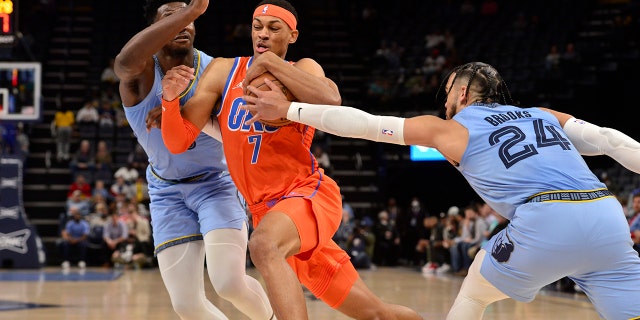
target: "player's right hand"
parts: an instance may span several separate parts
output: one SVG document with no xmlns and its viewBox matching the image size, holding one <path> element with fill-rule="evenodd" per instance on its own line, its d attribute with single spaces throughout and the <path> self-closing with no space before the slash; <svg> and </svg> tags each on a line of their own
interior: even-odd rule
<svg viewBox="0 0 640 320">
<path fill-rule="evenodd" d="M 180 65 L 171 69 L 167 72 L 162 80 L 163 96 L 162 94 L 163 99 L 168 101 L 172 101 L 188 88 L 190 82 L 195 78 L 194 73 L 194 69 L 190 67 L 184 65 Z"/>
</svg>

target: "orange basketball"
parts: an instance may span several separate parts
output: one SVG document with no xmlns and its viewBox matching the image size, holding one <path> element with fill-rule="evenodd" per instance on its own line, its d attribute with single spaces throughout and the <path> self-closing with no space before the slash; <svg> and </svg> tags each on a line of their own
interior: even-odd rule
<svg viewBox="0 0 640 320">
<path fill-rule="evenodd" d="M 259 89 L 265 91 L 271 90 L 269 86 L 264 82 L 264 79 L 268 79 L 278 86 L 282 91 L 285 95 L 288 100 L 291 101 L 297 100 L 286 87 L 277 79 L 269 72 L 266 72 L 251 81 L 250 85 Z M 265 125 L 273 127 L 280 127 L 285 126 L 291 123 L 292 121 L 285 118 L 281 118 L 276 120 L 262 120 L 258 121 Z M 249 95 L 254 95 L 250 91 Z"/>
</svg>

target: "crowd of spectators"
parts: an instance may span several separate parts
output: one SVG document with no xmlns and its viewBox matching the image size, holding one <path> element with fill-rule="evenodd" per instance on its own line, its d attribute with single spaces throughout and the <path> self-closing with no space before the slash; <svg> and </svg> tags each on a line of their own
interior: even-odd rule
<svg viewBox="0 0 640 320">
<path fill-rule="evenodd" d="M 135 143 L 116 89 L 118 81 L 109 63 L 102 72 L 100 90 L 86 99 L 82 107 L 76 110 L 60 107 L 51 125 L 57 144 L 57 165 L 68 165 L 70 170 L 70 181 L 64 212 L 60 213 L 60 234 L 59 245 L 63 259 L 62 268 L 68 270 L 72 262 L 77 262 L 77 266 L 84 269 L 87 265 L 140 268 L 153 265 L 153 249 L 149 209 L 149 197 L 146 179 L 147 157 L 140 145 Z M 115 149 L 121 143 L 126 151 L 126 157 L 118 157 Z"/>
</svg>

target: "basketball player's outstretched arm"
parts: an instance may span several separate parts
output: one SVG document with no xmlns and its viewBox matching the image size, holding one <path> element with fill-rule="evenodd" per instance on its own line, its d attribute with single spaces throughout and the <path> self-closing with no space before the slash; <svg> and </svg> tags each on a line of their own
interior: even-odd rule
<svg viewBox="0 0 640 320">
<path fill-rule="evenodd" d="M 577 119 L 571 115 L 545 108 L 541 108 L 555 116 L 563 127 L 563 129 L 574 146 L 581 154 L 589 156 L 606 155 L 612 158 L 626 168 L 636 173 L 640 173 L 640 143 L 627 135 L 615 129 L 598 126 L 582 120 Z"/>
<path fill-rule="evenodd" d="M 466 146 L 465 132 L 456 121 L 443 120 L 434 116 L 421 116 L 408 119 L 393 117 L 372 115 L 356 108 L 308 104 L 287 101 L 266 91 L 257 92 L 254 88 L 248 87 L 257 97 L 244 96 L 247 103 L 243 108 L 254 112 L 254 121 L 261 119 L 270 120 L 285 117 L 290 120 L 310 125 L 320 130 L 336 135 L 396 144 L 418 145 L 436 148 L 450 160 L 459 161 Z M 576 149 L 583 155 L 608 155 L 629 170 L 640 173 L 640 143 L 628 136 L 614 129 L 600 127 L 578 120 L 567 114 L 545 109 L 556 116 Z"/>
</svg>

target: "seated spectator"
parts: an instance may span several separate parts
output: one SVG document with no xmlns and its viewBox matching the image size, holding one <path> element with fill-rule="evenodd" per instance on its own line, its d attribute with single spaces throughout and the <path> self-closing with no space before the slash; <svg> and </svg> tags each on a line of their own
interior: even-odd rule
<svg viewBox="0 0 640 320">
<path fill-rule="evenodd" d="M 102 71 L 100 79 L 102 84 L 103 84 L 103 88 L 110 87 L 117 88 L 117 84 L 118 84 L 120 80 L 116 74 L 114 70 L 114 68 L 115 58 L 110 58 L 107 65 Z"/>
<path fill-rule="evenodd" d="M 78 267 L 84 269 L 86 266 L 86 252 L 88 241 L 87 241 L 90 230 L 89 223 L 85 220 L 77 207 L 71 207 L 70 210 L 71 218 L 67 222 L 64 229 L 61 234 L 61 241 L 60 245 L 63 258 L 62 269 L 69 269 L 70 266 L 71 250 L 77 251 L 78 259 Z"/>
<path fill-rule="evenodd" d="M 128 204 L 128 211 L 130 216 L 128 224 L 129 234 L 135 235 L 138 240 L 140 241 L 144 248 L 144 252 L 147 254 L 153 254 L 153 246 L 151 236 L 151 228 L 150 221 L 139 213 L 137 204 L 133 202 Z"/>
<path fill-rule="evenodd" d="M 97 107 L 97 101 L 93 100 L 85 102 L 83 106 L 77 111 L 76 116 L 76 123 L 81 124 L 96 125 L 99 120 L 99 115 Z"/>
<path fill-rule="evenodd" d="M 546 56 L 545 57 L 545 66 L 546 70 L 550 71 L 554 71 L 559 69 L 561 56 L 557 44 L 552 44 Z"/>
<path fill-rule="evenodd" d="M 421 68 L 422 73 L 424 77 L 428 77 L 433 74 L 440 74 L 446 64 L 446 56 L 442 55 L 440 49 L 434 48 L 430 50 L 430 54 L 426 57 Z"/>
<path fill-rule="evenodd" d="M 455 246 L 457 240 L 460 233 L 460 227 L 462 218 L 459 214 L 459 208 L 456 206 L 451 206 L 446 213 L 442 219 L 444 220 L 444 226 L 442 232 L 442 247 L 448 251 L 446 261 L 440 265 L 436 271 L 437 274 L 447 273 L 447 272 L 451 271 L 451 248 Z"/>
<path fill-rule="evenodd" d="M 342 219 L 340 224 L 336 232 L 333 237 L 334 242 L 336 242 L 343 250 L 347 251 L 348 242 L 352 236 L 355 228 L 355 224 L 348 210 L 343 208 Z"/>
<path fill-rule="evenodd" d="M 565 50 L 562 54 L 560 58 L 560 65 L 565 74 L 570 77 L 577 76 L 580 69 L 581 56 L 579 52 L 576 51 L 574 42 L 568 42 L 566 45 Z"/>
<path fill-rule="evenodd" d="M 135 192 L 132 186 L 126 183 L 125 179 L 121 176 L 119 176 L 111 186 L 110 189 L 111 194 L 115 197 L 120 194 L 124 195 L 125 199 L 130 199 L 135 196 Z"/>
<path fill-rule="evenodd" d="M 400 236 L 395 224 L 390 222 L 388 213 L 385 209 L 378 213 L 378 219 L 374 226 L 373 232 L 375 237 L 375 243 L 373 257 L 372 261 L 377 265 L 382 266 L 396 266 L 398 262 L 399 256 L 401 250 L 400 241 Z"/>
<path fill-rule="evenodd" d="M 374 233 L 370 230 L 374 222 L 369 217 L 365 217 L 360 221 L 348 243 L 348 247 L 347 252 L 355 268 L 360 269 L 366 269 L 371 268 L 374 266 L 372 262 L 373 253 L 376 239 Z"/>
<path fill-rule="evenodd" d="M 330 160 L 329 155 L 323 147 L 319 144 L 315 144 L 313 148 L 313 155 L 315 156 L 319 166 L 324 169 L 324 170 L 326 174 L 330 174 L 331 172 L 331 164 Z"/>
<path fill-rule="evenodd" d="M 95 164 L 96 168 L 95 175 L 94 179 L 100 179 L 104 180 L 108 183 L 111 183 L 113 172 L 113 160 L 110 148 L 105 140 L 100 140 L 97 145 L 97 149 L 95 155 Z"/>
<path fill-rule="evenodd" d="M 461 234 L 455 241 L 454 245 L 450 249 L 451 256 L 452 270 L 456 275 L 462 276 L 466 276 L 473 259 L 468 253 L 471 248 L 485 240 L 485 231 L 489 229 L 487 222 L 479 216 L 477 205 L 473 204 L 464 208 L 464 219 L 461 225 Z"/>
<path fill-rule="evenodd" d="M 403 211 L 403 213 L 398 219 L 397 224 L 397 228 L 400 233 L 402 246 L 401 250 L 403 257 L 409 265 L 417 266 L 422 266 L 424 263 L 426 248 L 422 245 L 430 238 L 429 231 L 431 231 L 424 226 L 424 219 L 429 215 L 418 197 L 413 197 L 410 203 L 408 210 Z M 418 245 L 422 241 L 423 244 Z"/>
<path fill-rule="evenodd" d="M 119 244 L 124 241 L 128 238 L 129 232 L 126 223 L 121 220 L 120 219 L 118 214 L 114 212 L 111 212 L 109 222 L 104 225 L 103 235 L 103 239 L 106 245 L 106 250 L 107 256 L 111 259 L 113 252 L 117 250 Z"/>
<path fill-rule="evenodd" d="M 91 204 L 89 200 L 91 198 L 85 198 L 81 190 L 75 190 L 67 199 L 65 206 L 68 217 L 71 217 L 71 212 L 72 208 L 77 208 L 83 217 L 88 216 L 91 211 Z"/>
<path fill-rule="evenodd" d="M 117 214 L 120 216 L 125 216 L 129 215 L 126 208 L 130 201 L 126 196 L 124 193 L 119 193 L 115 195 L 114 201 L 109 204 L 109 211 Z"/>
<path fill-rule="evenodd" d="M 88 238 L 89 245 L 97 248 L 98 253 L 96 261 L 98 265 L 104 265 L 109 262 L 106 258 L 106 243 L 103 237 L 105 225 L 109 222 L 109 212 L 107 204 L 104 202 L 98 202 L 95 206 L 95 211 L 86 218 L 89 223 L 90 231 Z"/>
<path fill-rule="evenodd" d="M 132 187 L 136 195 L 130 200 L 135 200 L 135 202 L 141 205 L 145 206 L 149 204 L 150 200 L 148 184 L 143 176 L 139 176 L 136 180 Z M 141 211 L 140 213 L 145 216 L 145 213 Z"/>
<path fill-rule="evenodd" d="M 419 251 L 425 252 L 426 256 L 426 263 L 421 270 L 423 274 L 430 274 L 435 273 L 440 266 L 450 263 L 450 254 L 448 249 L 444 247 L 444 231 L 447 215 L 442 211 L 439 216 L 429 216 L 424 218 L 423 223 L 425 227 L 429 230 L 429 239 L 423 239 L 418 242 L 417 249 Z"/>
<path fill-rule="evenodd" d="M 74 191 L 78 190 L 81 191 L 81 195 L 83 200 L 92 198 L 92 190 L 91 186 L 86 180 L 85 176 L 82 174 L 77 174 L 74 181 L 69 187 L 69 189 L 67 195 L 68 199 L 72 195 Z"/>
<path fill-rule="evenodd" d="M 82 173 L 85 177 L 87 182 L 91 184 L 93 181 L 93 177 L 95 169 L 95 155 L 92 149 L 91 143 L 88 139 L 84 139 L 80 141 L 79 146 L 70 162 L 70 166 L 72 177 L 75 181 L 75 178 L 78 173 Z"/>
<path fill-rule="evenodd" d="M 103 200 L 107 202 L 111 202 L 113 199 L 113 197 L 110 191 L 107 187 L 107 186 L 103 180 L 99 179 L 95 181 L 94 186 L 91 197 L 93 203 L 96 204 L 99 202 L 99 199 Z"/>
<path fill-rule="evenodd" d="M 106 99 L 102 99 L 100 104 L 100 108 L 98 109 L 99 115 L 99 119 L 98 124 L 100 128 L 105 129 L 113 129 L 116 124 L 116 111 L 114 110 L 113 105 L 111 101 Z"/>
<path fill-rule="evenodd" d="M 134 167 L 134 163 L 129 161 L 126 165 L 121 167 L 116 170 L 113 176 L 113 177 L 117 179 L 117 178 L 122 177 L 124 180 L 126 184 L 130 185 L 134 183 L 140 175 L 139 171 L 135 168 Z"/>
<path fill-rule="evenodd" d="M 121 267 L 129 268 L 140 269 L 147 264 L 147 256 L 144 251 L 144 247 L 134 234 L 129 234 L 126 241 L 120 242 L 112 254 L 112 261 L 117 269 Z"/>
</svg>

